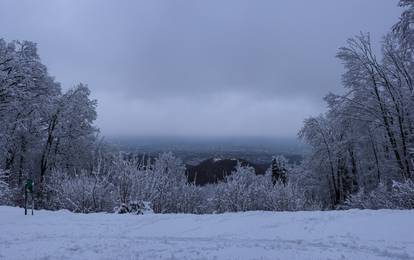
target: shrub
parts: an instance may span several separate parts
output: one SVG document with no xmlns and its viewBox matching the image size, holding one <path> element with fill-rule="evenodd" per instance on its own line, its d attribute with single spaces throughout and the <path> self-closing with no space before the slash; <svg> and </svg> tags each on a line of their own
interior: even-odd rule
<svg viewBox="0 0 414 260">
<path fill-rule="evenodd" d="M 381 209 L 385 208 L 392 209 L 414 209 L 414 185 L 413 181 L 409 180 L 405 182 L 398 182 L 394 181 L 391 186 L 392 187 L 387 188 L 387 186 L 381 183 L 375 189 L 368 192 L 361 190 L 357 193 L 350 196 L 340 208 L 345 209 L 353 208 L 366 209 Z"/>
<path fill-rule="evenodd" d="M 238 164 L 235 171 L 230 175 L 226 177 L 225 181 L 218 184 L 216 190 L 213 201 L 215 206 L 215 211 L 218 212 L 259 210 L 276 211 L 283 211 L 304 210 L 311 207 L 313 209 L 320 207 L 312 201 L 307 201 L 304 194 L 295 183 L 289 182 L 287 183 L 280 181 L 273 183 L 271 174 L 261 175 L 256 175 L 253 168 L 248 166 L 242 166 Z"/>
</svg>

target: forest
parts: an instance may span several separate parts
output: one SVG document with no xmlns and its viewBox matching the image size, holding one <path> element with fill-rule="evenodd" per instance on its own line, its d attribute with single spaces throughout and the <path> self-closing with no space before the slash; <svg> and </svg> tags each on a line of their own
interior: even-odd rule
<svg viewBox="0 0 414 260">
<path fill-rule="evenodd" d="M 95 124 L 98 101 L 91 98 L 88 85 L 81 83 L 65 91 L 54 77 L 50 75 L 38 54 L 36 43 L 28 41 L 7 41 L 0 38 L 0 204 L 18 206 L 23 206 L 26 180 L 33 180 L 36 209 L 67 209 L 74 212 L 131 212 L 138 213 L 148 206 L 156 213 L 193 213 L 198 214 L 261 210 L 269 211 L 336 210 L 353 208 L 370 209 L 392 208 L 397 209 L 414 209 L 414 0 L 400 0 L 399 5 L 404 8 L 400 18 L 379 43 L 372 43 L 369 33 L 362 33 L 347 40 L 337 53 L 337 58 L 342 62 L 344 69 L 342 80 L 344 94 L 327 93 L 324 99 L 328 108 L 326 113 L 305 119 L 298 137 L 311 148 L 301 163 L 292 165 L 282 156 L 275 156 L 265 175 L 257 175 L 253 167 L 238 164 L 234 171 L 219 183 L 200 186 L 188 181 L 184 163 L 172 153 L 162 153 L 156 159 L 130 157 L 110 149 Z"/>
</svg>

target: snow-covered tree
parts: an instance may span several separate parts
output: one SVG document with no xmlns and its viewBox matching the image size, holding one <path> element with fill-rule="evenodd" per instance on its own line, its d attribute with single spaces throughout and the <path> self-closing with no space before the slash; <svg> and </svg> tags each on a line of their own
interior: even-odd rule
<svg viewBox="0 0 414 260">
<path fill-rule="evenodd" d="M 97 130 L 92 124 L 96 118 L 96 100 L 89 100 L 90 91 L 85 85 L 80 84 L 57 99 L 48 116 L 47 121 L 47 127 L 44 132 L 43 147 L 41 154 L 40 167 L 39 186 L 38 191 L 41 196 L 43 186 L 44 178 L 48 170 L 58 167 L 74 170 L 74 174 L 83 169 L 88 165 L 87 161 L 92 160 L 92 152 Z"/>
<path fill-rule="evenodd" d="M 17 191 L 21 190 L 26 178 L 35 179 L 38 200 L 42 199 L 45 173 L 55 168 L 75 169 L 75 172 L 86 169 L 92 159 L 91 152 L 93 148 L 96 129 L 91 125 L 96 117 L 96 101 L 89 99 L 90 90 L 84 85 L 80 85 L 62 95 L 60 86 L 48 73 L 46 67 L 42 64 L 37 52 L 36 44 L 28 41 L 13 41 L 8 43 L 0 38 L 0 122 L 0 169 L 6 170 L 9 176 L 7 181 L 10 188 Z M 23 200 L 22 192 L 17 192 L 13 199 L 15 203 L 21 204 Z"/>
<path fill-rule="evenodd" d="M 343 83 L 346 93 L 342 95 L 329 94 L 324 98 L 328 105 L 328 111 L 323 115 L 306 119 L 299 136 L 313 148 L 305 161 L 306 167 L 310 169 L 309 178 L 318 179 L 322 195 L 324 191 L 330 195 L 323 200 L 332 207 L 343 202 L 352 194 L 372 190 L 382 183 L 388 183 L 392 181 L 405 182 L 413 179 L 414 117 L 414 82 L 412 77 L 414 73 L 413 46 L 410 40 L 412 36 L 413 10 L 413 1 L 408 1 L 401 0 L 399 5 L 406 7 L 399 21 L 391 32 L 384 37 L 381 53 L 375 53 L 369 34 L 362 34 L 348 40 L 347 45 L 340 49 L 337 56 L 344 65 Z"/>
<path fill-rule="evenodd" d="M 287 180 L 287 159 L 282 155 L 278 155 L 280 156 L 273 157 L 272 160 L 271 164 L 272 180 L 275 185 L 277 182 L 281 182 L 284 184 L 286 184 Z"/>
<path fill-rule="evenodd" d="M 0 171 L 0 205 L 8 204 L 10 202 L 11 196 L 11 190 L 10 190 L 7 178 L 8 177 L 1 169 Z"/>
<path fill-rule="evenodd" d="M 27 171 L 29 162 L 34 159 L 32 154 L 38 147 L 39 133 L 43 127 L 43 116 L 48 107 L 51 100 L 58 95 L 60 91 L 60 87 L 48 74 L 45 66 L 41 63 L 37 53 L 36 45 L 34 43 L 25 41 L 23 42 L 15 41 L 7 43 L 0 38 L 0 121 L 8 123 L 0 125 L 0 141 L 2 149 L 0 152 L 4 161 L 0 163 L 3 168 L 10 171 L 12 185 L 21 185 Z"/>
</svg>

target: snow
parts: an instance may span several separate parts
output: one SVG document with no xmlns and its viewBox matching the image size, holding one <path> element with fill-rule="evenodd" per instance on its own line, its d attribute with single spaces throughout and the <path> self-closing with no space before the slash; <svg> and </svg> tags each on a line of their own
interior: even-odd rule
<svg viewBox="0 0 414 260">
<path fill-rule="evenodd" d="M 359 210 L 316 212 L 258 212 L 232 213 L 209 215 L 172 214 L 158 215 L 122 215 L 101 213 L 89 214 L 77 214 L 66 211 L 36 211 L 34 216 L 23 216 L 23 209 L 11 207 L 0 206 L 0 259 L 163 259 L 365 259 L 414 259 L 414 210 Z"/>
</svg>

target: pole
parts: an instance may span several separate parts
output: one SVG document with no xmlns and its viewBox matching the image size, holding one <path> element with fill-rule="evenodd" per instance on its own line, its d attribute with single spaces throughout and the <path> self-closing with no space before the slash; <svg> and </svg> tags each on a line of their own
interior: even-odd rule
<svg viewBox="0 0 414 260">
<path fill-rule="evenodd" d="M 31 196 L 31 201 L 32 199 L 31 208 L 31 215 L 34 215 L 34 194 L 32 191 Z"/>
<path fill-rule="evenodd" d="M 27 215 L 27 197 L 28 193 L 27 195 L 27 190 L 25 186 L 25 215 Z"/>
</svg>

